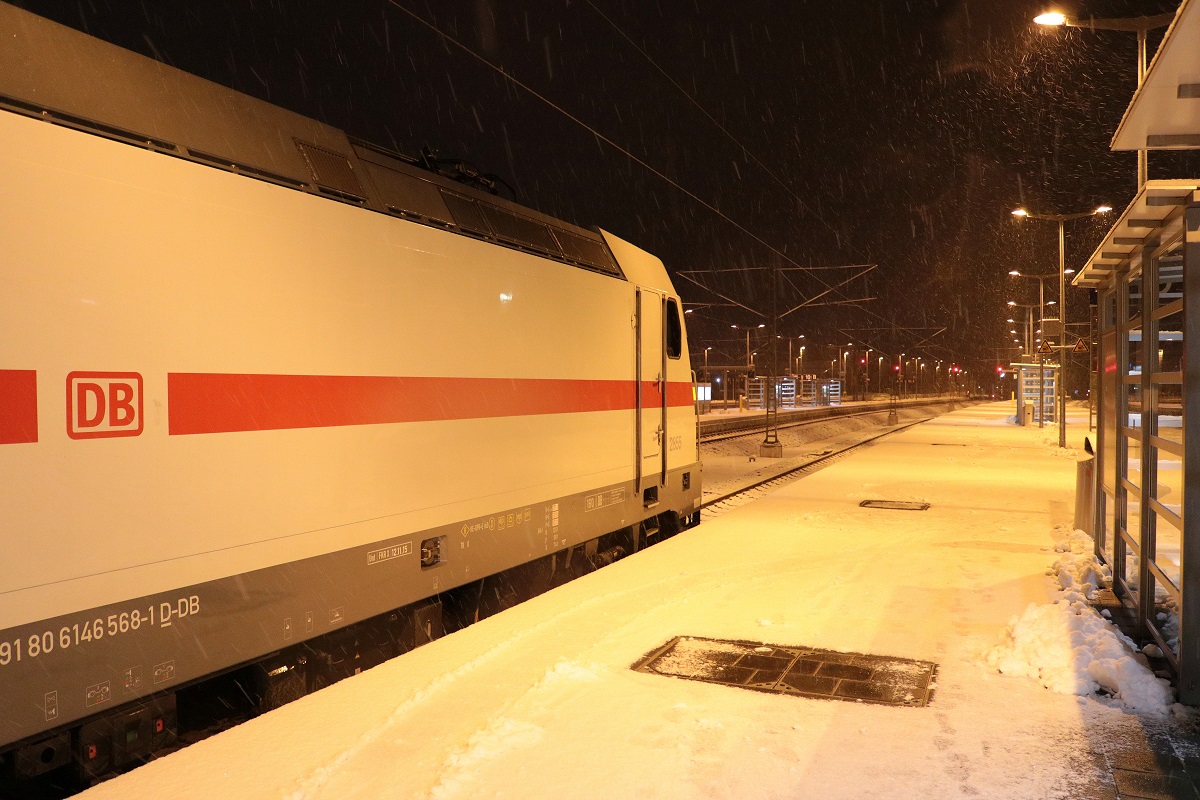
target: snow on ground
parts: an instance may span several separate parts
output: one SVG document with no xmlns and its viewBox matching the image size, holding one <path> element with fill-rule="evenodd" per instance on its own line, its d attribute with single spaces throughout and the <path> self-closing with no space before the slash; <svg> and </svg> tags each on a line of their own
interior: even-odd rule
<svg viewBox="0 0 1200 800">
<path fill-rule="evenodd" d="M 1075 464 L 1044 446 L 1035 431 L 1008 424 L 1008 403 L 967 408 L 892 436 L 818 472 L 637 555 L 279 710 L 90 790 L 86 800 L 138 797 L 322 800 L 353 798 L 915 798 L 1067 798 L 1085 795 L 1097 769 L 1091 753 L 1142 740 L 1152 726 L 1171 723 L 1134 714 L 1111 698 L 1048 692 L 1038 680 L 999 673 L 983 655 L 1007 640 L 1010 621 L 1026 608 L 1062 600 L 1058 582 L 1045 574 L 1057 557 L 1055 531 L 1073 509 Z M 937 688 L 929 708 L 901 708 L 773 695 L 631 671 L 632 662 L 677 635 L 751 640 L 929 660 L 938 663 Z M 863 509 L 857 503 L 868 498 L 929 501 L 925 512 Z"/>
<path fill-rule="evenodd" d="M 1029 605 L 1020 616 L 1011 622 L 1005 640 L 986 654 L 986 662 L 1006 674 L 1028 676 L 1039 681 L 1047 688 L 1064 694 L 1091 695 L 1101 690 L 1114 696 L 1121 705 L 1135 711 L 1161 716 L 1168 713 L 1173 700 L 1173 692 L 1168 682 L 1155 676 L 1148 666 L 1134 654 L 1138 652 L 1134 642 L 1123 635 L 1090 605 L 1098 589 L 1109 576 L 1106 569 L 1095 561 L 1092 538 L 1080 531 L 1068 531 L 1060 525 L 1061 540 L 1055 550 L 1063 554 L 1051 569 L 1062 589 L 1051 603 Z"/>
</svg>

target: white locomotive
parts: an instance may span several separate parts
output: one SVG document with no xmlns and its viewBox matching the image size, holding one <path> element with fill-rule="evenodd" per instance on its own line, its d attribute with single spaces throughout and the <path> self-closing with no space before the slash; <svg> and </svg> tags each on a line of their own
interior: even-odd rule
<svg viewBox="0 0 1200 800">
<path fill-rule="evenodd" d="M 699 520 L 700 480 L 692 377 L 680 303 L 661 261 L 608 233 L 587 231 L 462 185 L 315 121 L 221 87 L 0 3 L 0 277 L 0 518 L 5 556 L 0 561 L 0 756 L 9 779 L 27 778 L 74 763 L 93 776 L 134 763 L 174 739 L 179 692 L 214 674 L 248 668 L 259 680 L 264 708 L 406 649 L 500 602 L 514 575 L 543 589 L 561 573 L 595 566 Z"/>
</svg>

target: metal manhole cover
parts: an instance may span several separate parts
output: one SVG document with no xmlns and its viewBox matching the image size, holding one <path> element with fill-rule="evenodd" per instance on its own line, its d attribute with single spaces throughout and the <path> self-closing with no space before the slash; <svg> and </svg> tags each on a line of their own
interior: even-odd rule
<svg viewBox="0 0 1200 800">
<path fill-rule="evenodd" d="M 923 511 L 930 508 L 930 503 L 924 502 L 883 500 L 865 500 L 859 503 L 860 507 L 869 508 L 891 510 L 904 510 Z"/>
<path fill-rule="evenodd" d="M 907 707 L 927 707 L 932 697 L 937 668 L 935 663 L 908 659 L 831 651 L 812 648 L 690 637 L 676 637 L 631 666 L 636 671 L 763 691 L 813 698 L 830 699 Z"/>
</svg>

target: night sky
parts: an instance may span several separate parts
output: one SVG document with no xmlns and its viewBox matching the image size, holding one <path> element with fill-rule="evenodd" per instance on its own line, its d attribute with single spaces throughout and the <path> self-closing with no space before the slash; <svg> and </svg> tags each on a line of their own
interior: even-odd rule
<svg viewBox="0 0 1200 800">
<path fill-rule="evenodd" d="M 1036 282 L 1010 279 L 1007 271 L 1056 272 L 1058 231 L 1052 223 L 1015 221 L 1008 211 L 1021 204 L 1036 213 L 1072 213 L 1106 203 L 1121 211 L 1136 191 L 1135 154 L 1110 152 L 1107 146 L 1136 85 L 1134 34 L 1037 28 L 1030 19 L 1047 8 L 1040 0 L 527 0 L 341 0 L 337 2 L 128 0 L 17 0 L 16 5 L 190 72 L 339 127 L 351 135 L 416 156 L 424 146 L 504 178 L 516 201 L 583 226 L 601 226 L 662 257 L 688 305 L 693 353 L 711 344 L 713 363 L 744 362 L 745 343 L 729 326 L 762 323 L 772 304 L 767 267 L 782 266 L 777 303 L 785 311 L 853 275 L 848 269 L 800 271 L 795 267 L 877 264 L 875 271 L 830 293 L 782 320 L 780 335 L 806 335 L 812 353 L 831 342 L 956 361 L 982 374 L 1012 355 L 1006 301 L 1036 302 Z M 1082 16 L 1137 16 L 1175 10 L 1175 0 L 1097 0 L 1058 6 Z M 1099 217 L 1068 224 L 1067 266 L 1080 267 L 1111 222 Z M 1150 154 L 1151 178 L 1200 175 L 1195 156 Z M 1087 291 L 1069 289 L 1069 318 L 1087 319 Z M 744 309 L 678 275 L 685 270 Z"/>
</svg>

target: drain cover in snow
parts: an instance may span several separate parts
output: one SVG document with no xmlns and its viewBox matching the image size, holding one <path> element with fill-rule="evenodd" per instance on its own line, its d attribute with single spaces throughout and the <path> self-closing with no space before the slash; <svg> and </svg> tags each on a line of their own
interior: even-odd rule
<svg viewBox="0 0 1200 800">
<path fill-rule="evenodd" d="M 899 658 L 838 652 L 811 648 L 689 637 L 676 637 L 640 660 L 631 667 L 638 671 L 757 690 L 814 698 L 845 700 L 897 706 L 920 707 L 927 706 L 932 696 L 937 667 L 935 663 Z"/>
<path fill-rule="evenodd" d="M 869 508 L 891 510 L 906 510 L 923 511 L 929 508 L 930 504 L 926 502 L 882 500 L 865 500 L 859 503 L 860 507 Z"/>
</svg>

